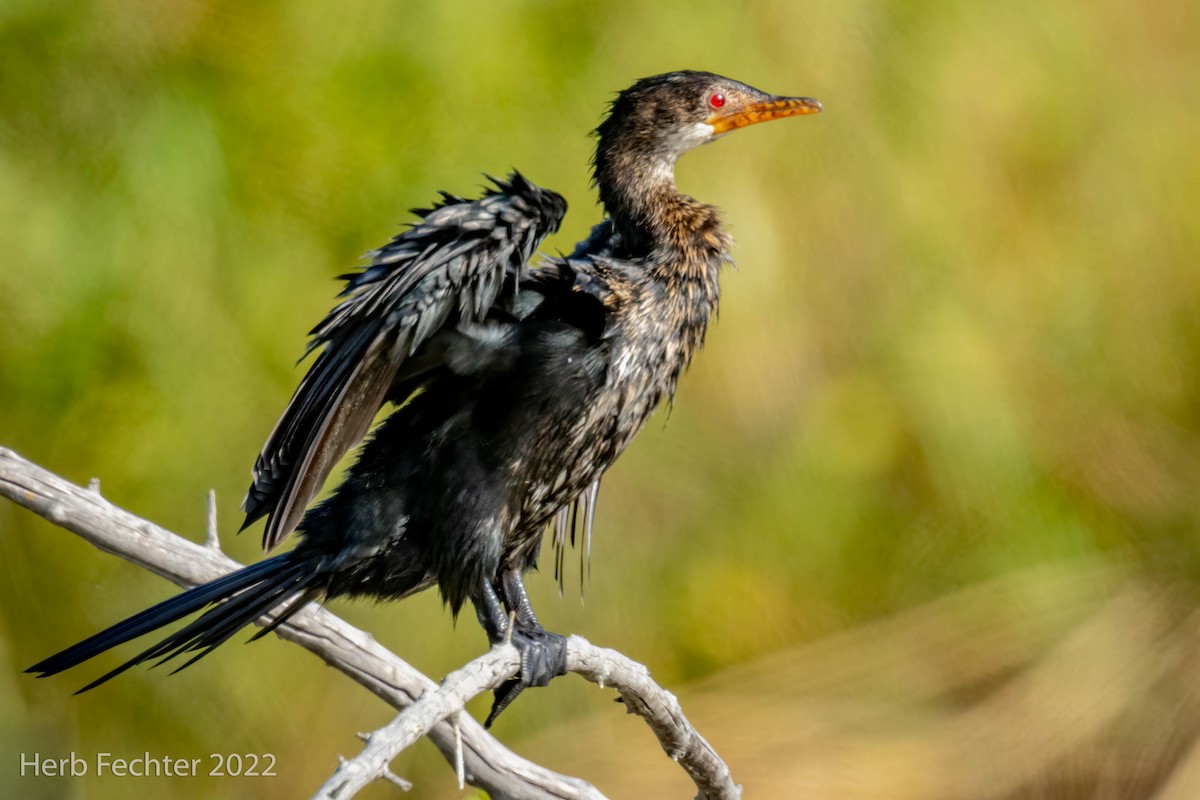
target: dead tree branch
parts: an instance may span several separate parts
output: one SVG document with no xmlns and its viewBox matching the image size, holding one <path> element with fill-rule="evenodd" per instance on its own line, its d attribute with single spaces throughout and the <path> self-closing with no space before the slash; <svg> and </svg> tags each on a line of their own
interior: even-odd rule
<svg viewBox="0 0 1200 800">
<path fill-rule="evenodd" d="M 596 647 L 579 636 L 568 637 L 568 669 L 601 686 L 616 688 L 628 710 L 644 718 L 656 734 L 665 752 L 685 769 L 695 782 L 702 800 L 738 800 L 741 789 L 735 785 L 725 764 L 687 720 L 676 698 L 653 681 L 645 667 L 614 650 Z M 513 675 L 519 664 L 517 650 L 510 645 L 501 645 L 447 676 L 437 690 L 426 693 L 386 726 L 367 736 L 367 745 L 357 758 L 342 762 L 334 775 L 316 794 L 313 800 L 341 800 L 352 796 L 364 786 L 388 774 L 388 765 L 401 752 L 437 724 L 452 718 L 457 720 L 467 701 L 481 693 L 495 688 Z"/>
<path fill-rule="evenodd" d="M 428 735 L 462 779 L 487 791 L 492 797 L 525 800 L 602 800 L 603 795 L 584 780 L 554 773 L 511 752 L 462 711 L 464 702 L 511 677 L 519 666 L 512 646 L 500 646 L 448 676 L 439 686 L 359 630 L 313 603 L 275 630 L 282 639 L 298 643 L 402 712 L 392 723 L 368 737 L 368 745 L 357 758 L 345 761 L 317 796 L 347 798 L 372 780 L 390 778 L 388 764 L 399 752 L 420 737 Z M 197 545 L 106 502 L 95 488 L 81 488 L 0 447 L 0 494 L 108 552 L 186 587 L 210 581 L 241 566 L 218 551 L 210 522 L 206 546 Z M 685 769 L 695 782 L 702 800 L 736 800 L 741 794 L 720 758 L 688 722 L 674 696 L 654 683 L 645 667 L 612 650 L 598 648 L 575 636 L 569 638 L 568 669 L 595 683 L 616 688 L 628 709 L 646 719 L 668 755 Z M 259 624 L 270 622 L 270 614 L 259 619 Z"/>
</svg>

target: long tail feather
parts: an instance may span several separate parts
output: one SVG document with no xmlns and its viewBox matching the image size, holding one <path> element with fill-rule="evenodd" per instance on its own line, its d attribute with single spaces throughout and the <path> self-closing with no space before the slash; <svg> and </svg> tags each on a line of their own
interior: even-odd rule
<svg viewBox="0 0 1200 800">
<path fill-rule="evenodd" d="M 313 590 L 317 577 L 312 564 L 295 558 L 292 553 L 286 553 L 244 568 L 206 584 L 195 587 L 141 612 L 30 667 L 25 671 L 43 677 L 56 674 L 117 646 L 174 622 L 211 604 L 216 604 L 191 623 L 79 690 L 83 692 L 95 687 L 136 665 L 156 659 L 160 664 L 184 653 L 200 651 L 178 669 L 186 667 L 226 641 L 238 631 L 272 608 Z M 288 616 L 301 606 L 297 602 L 286 609 Z"/>
</svg>

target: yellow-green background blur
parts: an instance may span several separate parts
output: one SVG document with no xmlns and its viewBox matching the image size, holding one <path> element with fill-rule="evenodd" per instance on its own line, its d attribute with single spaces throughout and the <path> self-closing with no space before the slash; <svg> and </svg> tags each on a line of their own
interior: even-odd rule
<svg viewBox="0 0 1200 800">
<path fill-rule="evenodd" d="M 744 718 L 756 686 L 689 695 L 687 687 L 758 664 L 792 664 L 778 655 L 988 582 L 1041 568 L 1013 603 L 1056 608 L 1055 576 L 1117 563 L 1155 585 L 1190 586 L 1200 575 L 1200 4 L 1181 2 L 910 1 L 289 3 L 6 0 L 0 7 L 0 443 L 79 483 L 99 476 L 105 497 L 188 537 L 202 537 L 205 491 L 215 486 L 226 548 L 241 561 L 256 559 L 258 528 L 234 539 L 251 462 L 302 373 L 294 362 L 339 287 L 332 281 L 442 189 L 463 193 L 512 167 L 567 196 L 570 213 L 545 250 L 568 249 L 599 218 L 587 172 L 592 130 L 613 93 L 641 76 L 683 68 L 717 71 L 772 92 L 819 97 L 826 113 L 749 129 L 683 158 L 677 176 L 682 190 L 721 207 L 737 241 L 737 269 L 724 273 L 721 316 L 668 414 L 660 412 L 604 481 L 584 604 L 572 554 L 563 599 L 546 569 L 529 582 L 545 625 L 623 650 L 676 690 L 719 749 L 784 741 L 807 723 L 799 711 L 765 728 Z M 234 642 L 178 676 L 138 669 L 81 698 L 70 692 L 129 653 L 128 647 L 68 675 L 36 682 L 20 671 L 43 656 L 172 593 L 172 586 L 0 501 L 0 795 L 34 797 L 306 796 L 391 710 L 311 656 L 272 637 L 245 648 Z M 619 715 L 609 695 L 570 677 L 522 698 L 494 730 L 523 754 L 608 787 L 624 763 L 591 758 L 600 721 Z M 276 754 L 276 779 L 40 780 L 17 777 L 19 753 L 64 754 L 207 756 L 210 752 Z M 481 653 L 486 641 L 469 614 L 454 625 L 433 592 L 397 606 L 333 606 L 434 677 Z M 399 758 L 394 770 L 418 783 L 412 798 L 458 797 L 447 766 L 426 742 Z M 757 764 L 731 755 L 734 777 L 762 797 Z M 656 747 L 632 718 L 617 728 L 632 751 Z M 659 754 L 651 769 L 674 778 L 675 766 Z"/>
</svg>

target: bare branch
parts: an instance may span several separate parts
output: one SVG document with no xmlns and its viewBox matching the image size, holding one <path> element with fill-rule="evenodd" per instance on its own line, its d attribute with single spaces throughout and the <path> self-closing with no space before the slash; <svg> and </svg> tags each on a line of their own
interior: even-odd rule
<svg viewBox="0 0 1200 800">
<path fill-rule="evenodd" d="M 514 676 L 519 668 L 518 652 L 507 642 L 445 677 L 440 687 L 366 635 L 315 604 L 310 604 L 275 631 L 280 637 L 301 645 L 400 710 L 393 722 L 370 735 L 362 754 L 344 761 L 316 797 L 347 798 L 375 779 L 404 783 L 387 768 L 398 752 L 427 734 L 460 777 L 488 792 L 492 797 L 537 800 L 577 798 L 603 800 L 603 796 L 587 782 L 553 772 L 517 756 L 484 731 L 476 721 L 462 712 L 466 701 Z M 215 538 L 215 502 L 210 492 L 206 546 L 196 545 L 108 503 L 95 492 L 81 489 L 0 447 L 0 494 L 77 534 L 100 549 L 135 563 L 180 585 L 189 587 L 215 578 L 241 566 L 212 546 Z M 728 768 L 687 720 L 675 696 L 655 684 L 645 667 L 613 650 L 595 647 L 579 636 L 568 637 L 568 669 L 603 687 L 615 688 L 628 709 L 646 719 L 666 753 L 683 767 L 698 787 L 700 800 L 738 800 L 742 791 L 733 782 Z M 258 624 L 269 623 L 272 615 L 265 615 Z"/>
<path fill-rule="evenodd" d="M 687 720 L 675 696 L 654 683 L 645 667 L 614 650 L 594 646 L 578 635 L 567 639 L 567 669 L 601 686 L 617 689 L 628 710 L 646 719 L 666 753 L 686 770 L 697 786 L 700 800 L 740 800 L 741 788 L 734 784 L 726 765 Z M 425 694 L 384 727 L 365 737 L 367 745 L 356 758 L 341 761 L 336 772 L 316 794 L 313 800 L 345 800 L 375 780 L 386 777 L 389 763 L 402 751 L 444 720 L 457 717 L 471 698 L 501 685 L 519 670 L 519 653 L 510 643 L 503 643 L 446 677 L 437 689 Z"/>
<path fill-rule="evenodd" d="M 215 489 L 210 489 L 207 494 L 206 501 L 206 531 L 205 546 L 216 552 L 221 551 L 218 529 L 216 494 Z"/>
<path fill-rule="evenodd" d="M 437 688 L 428 692 L 403 711 L 389 724 L 366 737 L 366 746 L 356 758 L 341 761 L 335 773 L 314 795 L 314 800 L 343 800 L 353 796 L 364 787 L 385 775 L 391 761 L 403 750 L 424 736 L 435 726 L 462 711 L 466 702 L 483 692 L 497 687 L 517 672 L 520 661 L 516 648 L 509 643 L 503 643 L 492 648 L 489 652 L 446 676 Z"/>
<path fill-rule="evenodd" d="M 653 681 L 646 667 L 615 650 L 594 646 L 579 636 L 569 636 L 568 641 L 568 671 L 576 673 L 601 687 L 610 686 L 618 691 L 628 710 L 646 720 L 658 739 L 664 751 L 688 773 L 699 791 L 698 800 L 738 800 L 741 796 L 741 787 L 733 782 L 729 768 L 686 718 L 676 697 Z"/>
</svg>

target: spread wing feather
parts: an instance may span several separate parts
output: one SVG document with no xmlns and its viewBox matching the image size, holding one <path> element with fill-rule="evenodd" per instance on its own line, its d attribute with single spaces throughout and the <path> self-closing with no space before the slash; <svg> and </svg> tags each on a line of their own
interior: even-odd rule
<svg viewBox="0 0 1200 800">
<path fill-rule="evenodd" d="M 370 254 L 371 262 L 363 271 L 343 276 L 347 283 L 338 305 L 313 330 L 306 354 L 321 349 L 255 462 L 252 484 L 242 505 L 247 515 L 244 527 L 267 515 L 263 546 L 269 551 L 289 535 L 337 462 L 365 436 L 392 386 L 406 377 L 405 365 L 441 328 L 462 321 L 477 321 L 486 316 L 508 278 L 517 279 L 544 236 L 557 230 L 567 206 L 560 195 L 537 187 L 515 172 L 473 202 L 442 192 L 443 203 L 415 212 L 422 218 L 384 247 Z"/>
</svg>

